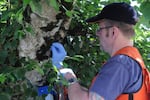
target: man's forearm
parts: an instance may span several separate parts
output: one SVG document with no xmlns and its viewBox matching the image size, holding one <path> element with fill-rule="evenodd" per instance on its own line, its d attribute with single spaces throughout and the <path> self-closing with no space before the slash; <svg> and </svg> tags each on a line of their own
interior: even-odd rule
<svg viewBox="0 0 150 100">
<path fill-rule="evenodd" d="M 81 86 L 78 82 L 77 80 L 76 82 L 76 75 L 73 73 L 74 72 L 69 69 L 60 69 L 60 71 L 62 74 L 65 73 L 64 76 L 69 83 L 70 78 L 71 79 L 75 79 L 75 81 L 70 83 L 70 86 L 68 88 L 68 92 L 69 100 L 103 100 L 105 99 L 98 94 L 94 92 L 90 92 L 86 89 Z"/>
<path fill-rule="evenodd" d="M 68 87 L 68 92 L 69 100 L 104 100 L 104 98 L 96 93 L 94 92 L 90 92 L 86 89 L 83 87 L 81 87 L 79 83 L 76 83 L 72 84 L 72 85 Z"/>
</svg>

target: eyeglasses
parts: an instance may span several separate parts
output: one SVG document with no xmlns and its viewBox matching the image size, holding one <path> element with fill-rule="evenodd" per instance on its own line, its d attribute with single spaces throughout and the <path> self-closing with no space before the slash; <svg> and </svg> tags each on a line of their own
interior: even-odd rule
<svg viewBox="0 0 150 100">
<path fill-rule="evenodd" d="M 96 30 L 96 33 L 100 32 L 101 30 L 106 29 L 113 27 L 114 26 L 105 26 L 107 27 L 102 27 Z"/>
</svg>

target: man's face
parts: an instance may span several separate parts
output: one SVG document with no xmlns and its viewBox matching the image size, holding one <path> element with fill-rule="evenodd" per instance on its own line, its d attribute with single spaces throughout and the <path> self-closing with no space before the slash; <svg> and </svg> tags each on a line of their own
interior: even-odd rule
<svg viewBox="0 0 150 100">
<path fill-rule="evenodd" d="M 106 25 L 103 23 L 105 22 L 101 22 L 97 25 L 99 25 L 99 29 L 96 31 L 96 35 L 98 36 L 100 43 L 100 48 L 106 52 L 109 53 L 111 53 L 112 48 L 113 44 L 112 37 L 111 39 L 112 35 L 111 34 L 109 34 L 113 32 L 112 27 L 114 26 Z"/>
</svg>

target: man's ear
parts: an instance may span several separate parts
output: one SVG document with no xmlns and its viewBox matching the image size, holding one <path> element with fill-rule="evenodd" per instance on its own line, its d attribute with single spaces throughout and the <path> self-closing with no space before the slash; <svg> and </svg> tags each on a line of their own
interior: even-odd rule
<svg viewBox="0 0 150 100">
<path fill-rule="evenodd" d="M 119 31 L 118 27 L 114 26 L 113 29 L 112 36 L 115 40 L 116 39 L 119 33 Z"/>
</svg>

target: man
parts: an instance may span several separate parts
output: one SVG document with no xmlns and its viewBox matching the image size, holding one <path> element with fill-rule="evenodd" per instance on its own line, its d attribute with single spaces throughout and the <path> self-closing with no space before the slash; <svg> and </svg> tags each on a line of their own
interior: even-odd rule
<svg viewBox="0 0 150 100">
<path fill-rule="evenodd" d="M 88 90 L 84 88 L 79 84 L 75 75 L 71 70 L 63 72 L 65 71 L 63 70 L 69 70 L 62 68 L 61 62 L 62 62 L 66 54 L 64 49 L 62 45 L 58 43 L 54 43 L 52 46 L 53 57 L 52 58 L 53 65 L 54 65 L 61 70 L 59 71 L 64 74 L 64 76 L 68 81 L 70 84 L 68 87 L 68 92 L 69 100 L 150 100 L 149 95 L 147 92 L 148 85 L 145 85 L 146 82 L 149 82 L 148 78 L 144 78 L 148 76 L 148 72 L 145 67 L 141 57 L 138 51 L 134 46 L 133 48 L 133 43 L 132 38 L 134 37 L 135 33 L 133 28 L 137 21 L 138 20 L 136 11 L 129 4 L 125 3 L 113 3 L 104 7 L 102 11 L 97 15 L 93 17 L 86 20 L 86 22 L 91 23 L 95 23 L 99 25 L 99 28 L 96 33 L 100 41 L 100 47 L 112 57 L 104 64 L 99 72 L 95 78 L 91 86 Z M 59 60 L 54 60 L 57 59 Z M 145 72 L 146 69 L 146 74 Z"/>
</svg>

